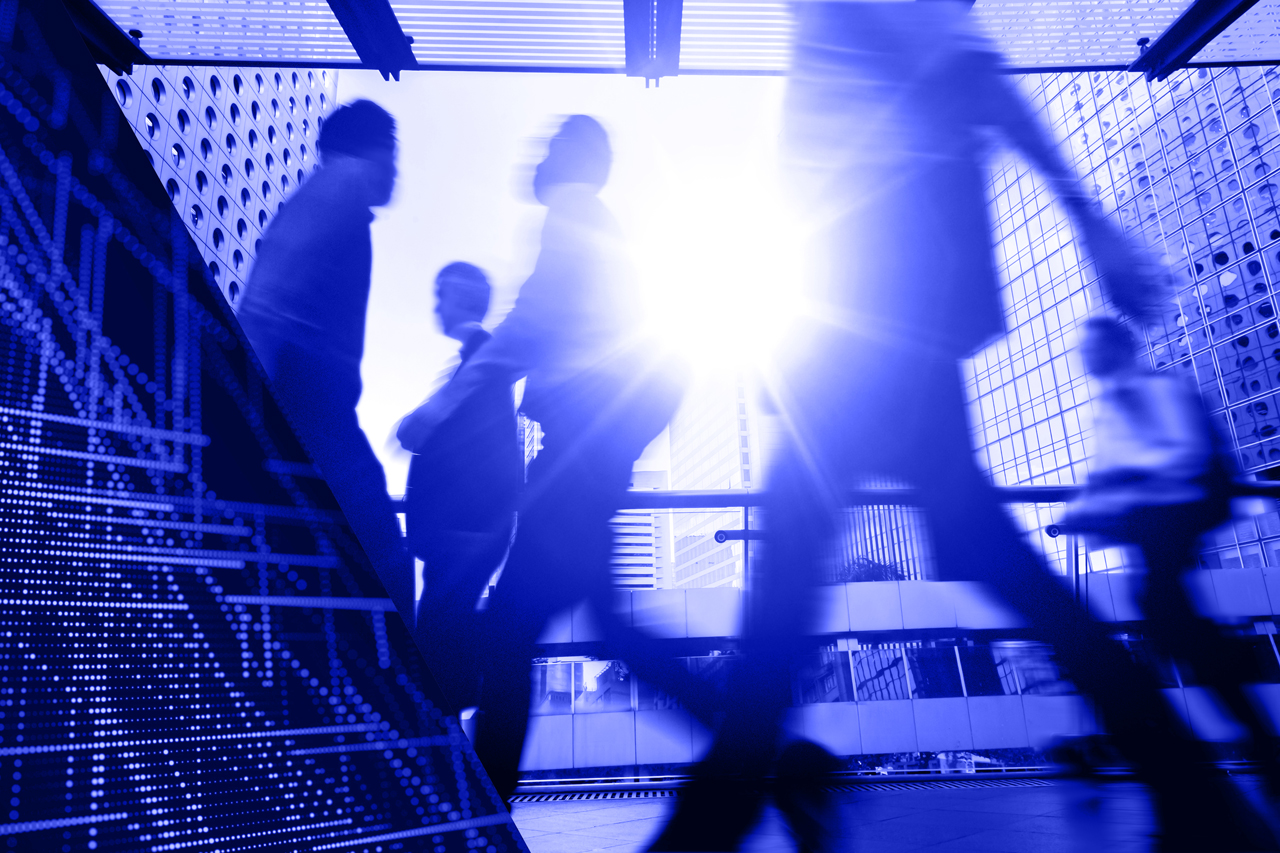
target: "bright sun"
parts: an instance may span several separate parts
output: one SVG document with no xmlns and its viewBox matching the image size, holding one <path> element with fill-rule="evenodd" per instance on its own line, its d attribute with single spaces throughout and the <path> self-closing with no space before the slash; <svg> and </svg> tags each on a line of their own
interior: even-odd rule
<svg viewBox="0 0 1280 853">
<path fill-rule="evenodd" d="M 792 319 L 799 313 L 801 300 L 801 239 L 795 220 L 778 189 L 776 154 L 762 150 L 734 160 L 702 163 L 695 169 L 665 176 L 664 186 L 655 188 L 644 208 L 646 215 L 631 240 L 646 299 L 650 323 L 657 334 L 701 372 L 765 367 Z"/>
</svg>

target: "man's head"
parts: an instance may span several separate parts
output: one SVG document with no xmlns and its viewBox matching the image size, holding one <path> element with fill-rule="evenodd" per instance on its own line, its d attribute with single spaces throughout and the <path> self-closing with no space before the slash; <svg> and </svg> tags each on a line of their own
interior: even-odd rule
<svg viewBox="0 0 1280 853">
<path fill-rule="evenodd" d="M 387 111 L 372 101 L 361 99 L 340 108 L 330 115 L 321 128 L 317 144 L 323 163 L 327 167 L 340 163 L 345 168 L 358 172 L 359 182 L 368 191 L 367 200 L 370 207 L 382 206 L 390 202 L 397 174 L 395 162 L 397 147 L 395 120 Z"/>
<path fill-rule="evenodd" d="M 1109 317 L 1094 317 L 1084 322 L 1084 333 L 1080 341 L 1081 354 L 1086 370 L 1096 377 L 1104 378 L 1134 367 L 1137 351 L 1136 342 L 1130 330 L 1117 320 Z"/>
<path fill-rule="evenodd" d="M 474 265 L 463 262 L 453 262 L 441 269 L 436 278 L 436 305 L 435 310 L 441 329 L 447 336 L 455 337 L 466 323 L 480 323 L 488 312 L 491 294 L 491 286 L 483 271 Z"/>
<path fill-rule="evenodd" d="M 569 183 L 585 184 L 594 187 L 597 192 L 607 183 L 612 160 L 612 153 L 607 133 L 597 120 L 587 115 L 572 115 L 565 120 L 549 143 L 546 157 L 536 168 L 533 183 L 535 197 L 541 202 L 546 203 L 545 191 L 552 186 Z"/>
</svg>

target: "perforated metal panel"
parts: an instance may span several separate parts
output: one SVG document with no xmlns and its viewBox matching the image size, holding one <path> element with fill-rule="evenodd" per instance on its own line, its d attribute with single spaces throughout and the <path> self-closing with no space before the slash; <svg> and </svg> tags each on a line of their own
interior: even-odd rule
<svg viewBox="0 0 1280 853">
<path fill-rule="evenodd" d="M 1280 0 L 1261 0 L 1192 59 L 1196 63 L 1271 62 L 1280 62 Z"/>
</svg>

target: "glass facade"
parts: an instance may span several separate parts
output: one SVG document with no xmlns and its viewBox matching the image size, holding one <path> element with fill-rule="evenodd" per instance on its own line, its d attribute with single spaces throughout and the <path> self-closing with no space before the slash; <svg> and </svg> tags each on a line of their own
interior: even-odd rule
<svg viewBox="0 0 1280 853">
<path fill-rule="evenodd" d="M 1275 395 L 1280 385 L 1280 338 L 1274 295 L 1280 270 L 1280 232 L 1274 176 L 1280 132 L 1273 100 L 1280 97 L 1280 75 L 1274 67 L 1187 69 L 1156 83 L 1123 71 L 1023 76 L 1017 81 L 1104 210 L 1166 259 L 1176 276 L 1176 296 L 1159 323 L 1140 334 L 1150 366 L 1179 373 L 1198 386 L 1220 429 L 1232 439 L 1242 471 L 1267 475 L 1280 465 L 1280 413 Z M 970 360 L 968 378 L 978 452 L 998 485 L 1080 483 L 1087 477 L 1092 437 L 1091 386 L 1072 350 L 1080 322 L 1104 308 L 1092 266 L 1078 245 L 1062 210 L 1028 165 L 1007 152 L 996 158 L 988 187 L 1010 333 Z M 1274 510 L 1240 520 L 1213 535 L 1202 559 L 1208 567 L 1273 565 L 1280 546 L 1280 518 Z M 1054 518 L 1058 507 L 1020 507 L 1021 520 L 1043 548 L 1063 560 L 1066 544 L 1035 533 Z M 1126 556 L 1120 549 L 1088 555 L 1094 570 L 1125 566 Z"/>
<path fill-rule="evenodd" d="M 752 394 L 741 377 L 733 381 L 706 381 L 690 390 L 670 426 L 671 488 L 683 490 L 749 489 L 758 486 L 758 474 L 752 472 L 756 441 Z M 687 588 L 743 585 L 743 550 L 738 543 L 715 543 L 714 534 L 717 529 L 741 529 L 743 511 L 729 508 L 722 513 L 677 513 L 673 516 L 674 566 L 671 588 Z"/>
<path fill-rule="evenodd" d="M 1070 695 L 1076 690 L 1057 665 L 1048 646 L 1026 641 L 910 643 L 862 646 L 855 640 L 840 640 L 799 660 L 793 667 L 791 681 L 793 705 L 851 703 L 991 696 Z M 535 663 L 532 712 L 540 716 L 626 711 L 669 710 L 679 708 L 681 703 L 635 678 L 621 661 L 562 659 Z M 730 670 L 743 662 L 738 655 L 721 653 L 681 659 L 690 670 L 722 688 Z M 1270 636 L 1246 637 L 1257 663 L 1254 682 L 1280 683 L 1280 667 Z M 1197 682 L 1189 671 L 1163 662 L 1157 667 L 1165 687 L 1193 686 Z M 1137 660 L 1155 662 L 1144 640 L 1128 638 L 1124 641 Z"/>
</svg>

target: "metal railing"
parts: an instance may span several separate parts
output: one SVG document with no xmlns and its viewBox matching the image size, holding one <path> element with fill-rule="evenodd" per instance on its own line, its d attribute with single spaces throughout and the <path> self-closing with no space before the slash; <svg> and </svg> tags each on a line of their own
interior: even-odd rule
<svg viewBox="0 0 1280 853">
<path fill-rule="evenodd" d="M 749 509 L 760 507 L 765 503 L 765 490 L 732 489 L 720 490 L 628 490 L 618 510 L 659 510 L 742 509 L 742 528 L 715 530 L 713 536 L 716 543 L 757 541 L 764 537 L 761 531 L 751 529 Z M 1068 502 L 1080 494 L 1082 487 L 1078 485 L 1047 485 L 1043 486 L 1001 486 L 994 489 L 1002 504 L 1047 504 Z M 909 506 L 917 504 L 917 492 L 910 488 L 862 488 L 847 490 L 843 504 L 848 508 L 868 506 Z M 1078 536 L 1067 533 L 1066 551 L 1073 591 L 1077 599 L 1088 595 L 1088 573 L 1081 574 Z M 1233 491 L 1233 497 L 1260 497 L 1280 500 L 1280 483 L 1236 480 Z M 1050 524 L 1043 531 L 1053 539 L 1063 534 L 1057 524 Z M 398 513 L 404 511 L 404 496 L 393 496 Z M 744 555 L 744 574 L 747 563 Z"/>
</svg>

